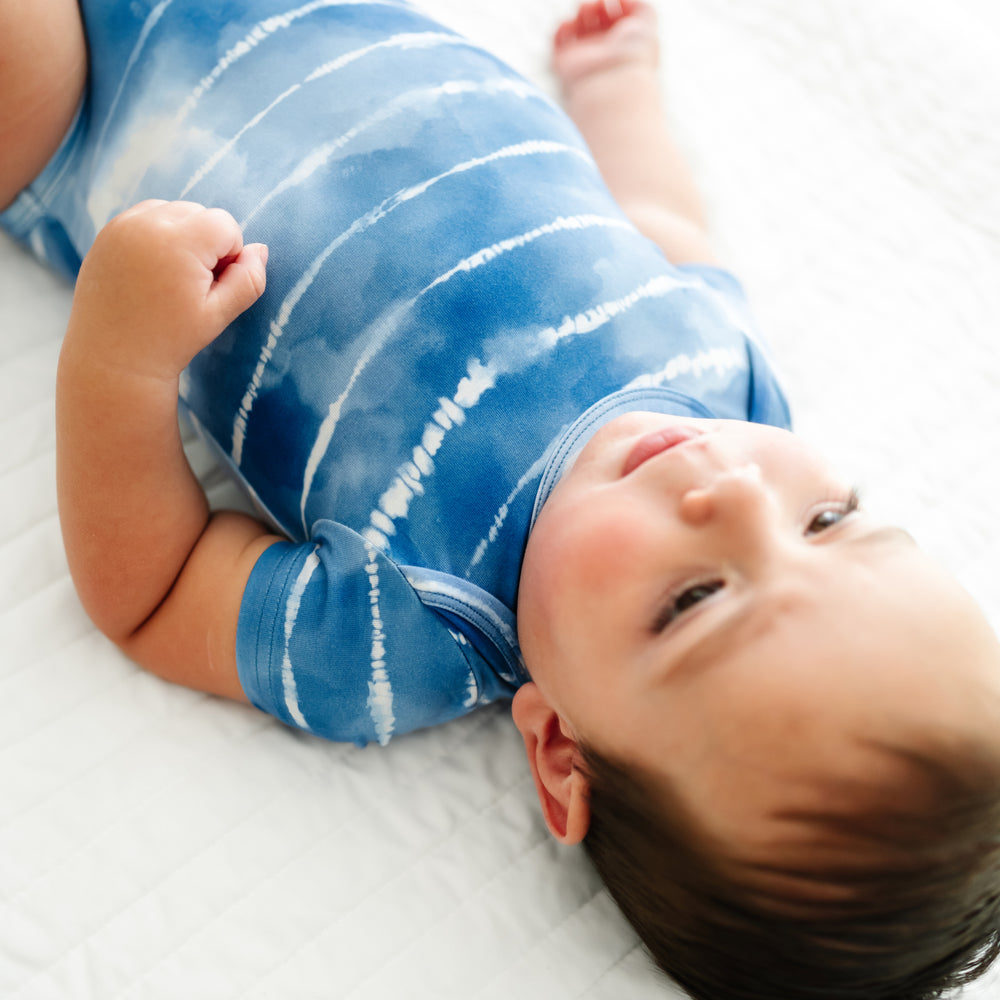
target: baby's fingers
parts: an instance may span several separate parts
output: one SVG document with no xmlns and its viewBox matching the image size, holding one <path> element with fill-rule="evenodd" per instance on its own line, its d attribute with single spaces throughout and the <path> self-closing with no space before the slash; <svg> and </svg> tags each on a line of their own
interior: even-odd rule
<svg viewBox="0 0 1000 1000">
<path fill-rule="evenodd" d="M 220 330 L 232 322 L 263 294 L 266 284 L 266 267 L 268 248 L 262 244 L 248 244 L 235 256 L 228 255 L 221 258 L 215 270 L 216 276 L 209 293 L 209 301 L 215 313 Z"/>
<path fill-rule="evenodd" d="M 204 265 L 208 270 L 215 271 L 221 262 L 237 259 L 243 249 L 243 235 L 237 220 L 227 211 L 220 208 L 208 208 L 183 202 L 176 202 L 170 204 L 170 209 L 177 214 L 177 224 L 183 228 L 192 248 L 198 252 Z M 197 210 L 186 214 L 184 210 L 189 207 Z"/>
</svg>

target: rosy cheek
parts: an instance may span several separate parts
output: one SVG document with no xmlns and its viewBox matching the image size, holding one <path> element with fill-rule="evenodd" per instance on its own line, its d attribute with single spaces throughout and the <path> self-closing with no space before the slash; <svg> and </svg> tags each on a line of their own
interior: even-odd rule
<svg viewBox="0 0 1000 1000">
<path fill-rule="evenodd" d="M 643 558 L 649 547 L 642 533 L 639 520 L 624 510 L 612 508 L 601 511 L 591 511 L 567 537 L 563 557 L 564 569 L 573 587 L 578 588 L 585 595 L 602 602 L 623 589 L 628 590 L 640 572 Z"/>
</svg>

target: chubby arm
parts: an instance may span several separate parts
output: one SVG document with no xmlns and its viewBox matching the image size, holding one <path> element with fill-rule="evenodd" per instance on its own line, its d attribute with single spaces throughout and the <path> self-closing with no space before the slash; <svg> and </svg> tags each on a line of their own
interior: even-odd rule
<svg viewBox="0 0 1000 1000">
<path fill-rule="evenodd" d="M 266 249 L 260 245 L 244 246 L 239 226 L 226 212 L 189 203 L 144 202 L 118 216 L 99 234 L 81 269 L 57 375 L 57 466 L 59 511 L 70 570 L 84 607 L 99 628 L 139 664 L 170 681 L 242 700 L 235 659 L 236 626 L 244 587 L 259 553 L 279 539 L 253 518 L 230 512 L 211 515 L 203 492 L 183 453 L 177 419 L 178 378 L 193 356 L 260 296 L 264 289 Z"/>
<path fill-rule="evenodd" d="M 671 135 L 663 105 L 659 72 L 659 49 L 656 18 L 653 7 L 638 0 L 597 0 L 581 4 L 576 17 L 561 24 L 554 39 L 553 68 L 560 82 L 567 111 L 584 136 L 613 195 L 637 228 L 660 246 L 673 263 L 717 263 L 717 256 L 709 239 L 703 205 L 689 167 Z"/>
<path fill-rule="evenodd" d="M 32 0 L 0 0 L 0 151 L 0 210 L 6 208 L 19 192 L 36 177 L 55 152 L 72 121 L 84 89 L 88 66 L 86 41 L 78 0 L 47 0 L 43 4 Z"/>
</svg>

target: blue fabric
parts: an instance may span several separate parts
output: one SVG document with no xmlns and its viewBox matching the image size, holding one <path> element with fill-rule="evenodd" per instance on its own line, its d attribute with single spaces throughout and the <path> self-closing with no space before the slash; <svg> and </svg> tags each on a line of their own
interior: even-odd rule
<svg viewBox="0 0 1000 1000">
<path fill-rule="evenodd" d="M 240 612 L 237 655 L 241 680 L 252 702 L 290 723 L 331 738 L 364 743 L 436 723 L 513 692 L 527 677 L 517 649 L 514 613 L 519 567 L 534 511 L 577 450 L 600 424 L 630 409 L 788 423 L 787 407 L 758 342 L 738 282 L 717 268 L 676 268 L 629 224 L 611 197 L 574 126 L 556 106 L 499 61 L 401 2 L 311 2 L 287 9 L 269 0 L 137 3 L 82 0 L 92 60 L 90 87 L 73 128 L 49 166 L 0 221 L 55 267 L 72 276 L 101 225 L 140 198 L 186 198 L 226 208 L 242 222 L 247 240 L 270 244 L 267 293 L 192 364 L 182 380 L 182 404 L 288 541 L 264 553 L 251 577 Z"/>
</svg>

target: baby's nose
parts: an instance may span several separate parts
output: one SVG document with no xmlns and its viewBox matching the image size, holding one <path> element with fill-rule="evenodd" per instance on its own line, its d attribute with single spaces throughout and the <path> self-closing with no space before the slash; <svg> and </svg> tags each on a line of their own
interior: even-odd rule
<svg viewBox="0 0 1000 1000">
<path fill-rule="evenodd" d="M 694 527 L 707 525 L 715 521 L 724 521 L 751 531 L 754 523 L 766 513 L 767 497 L 760 466 L 755 463 L 746 463 L 717 471 L 706 483 L 695 486 L 683 495 L 680 506 L 680 516 L 687 523 Z"/>
</svg>

